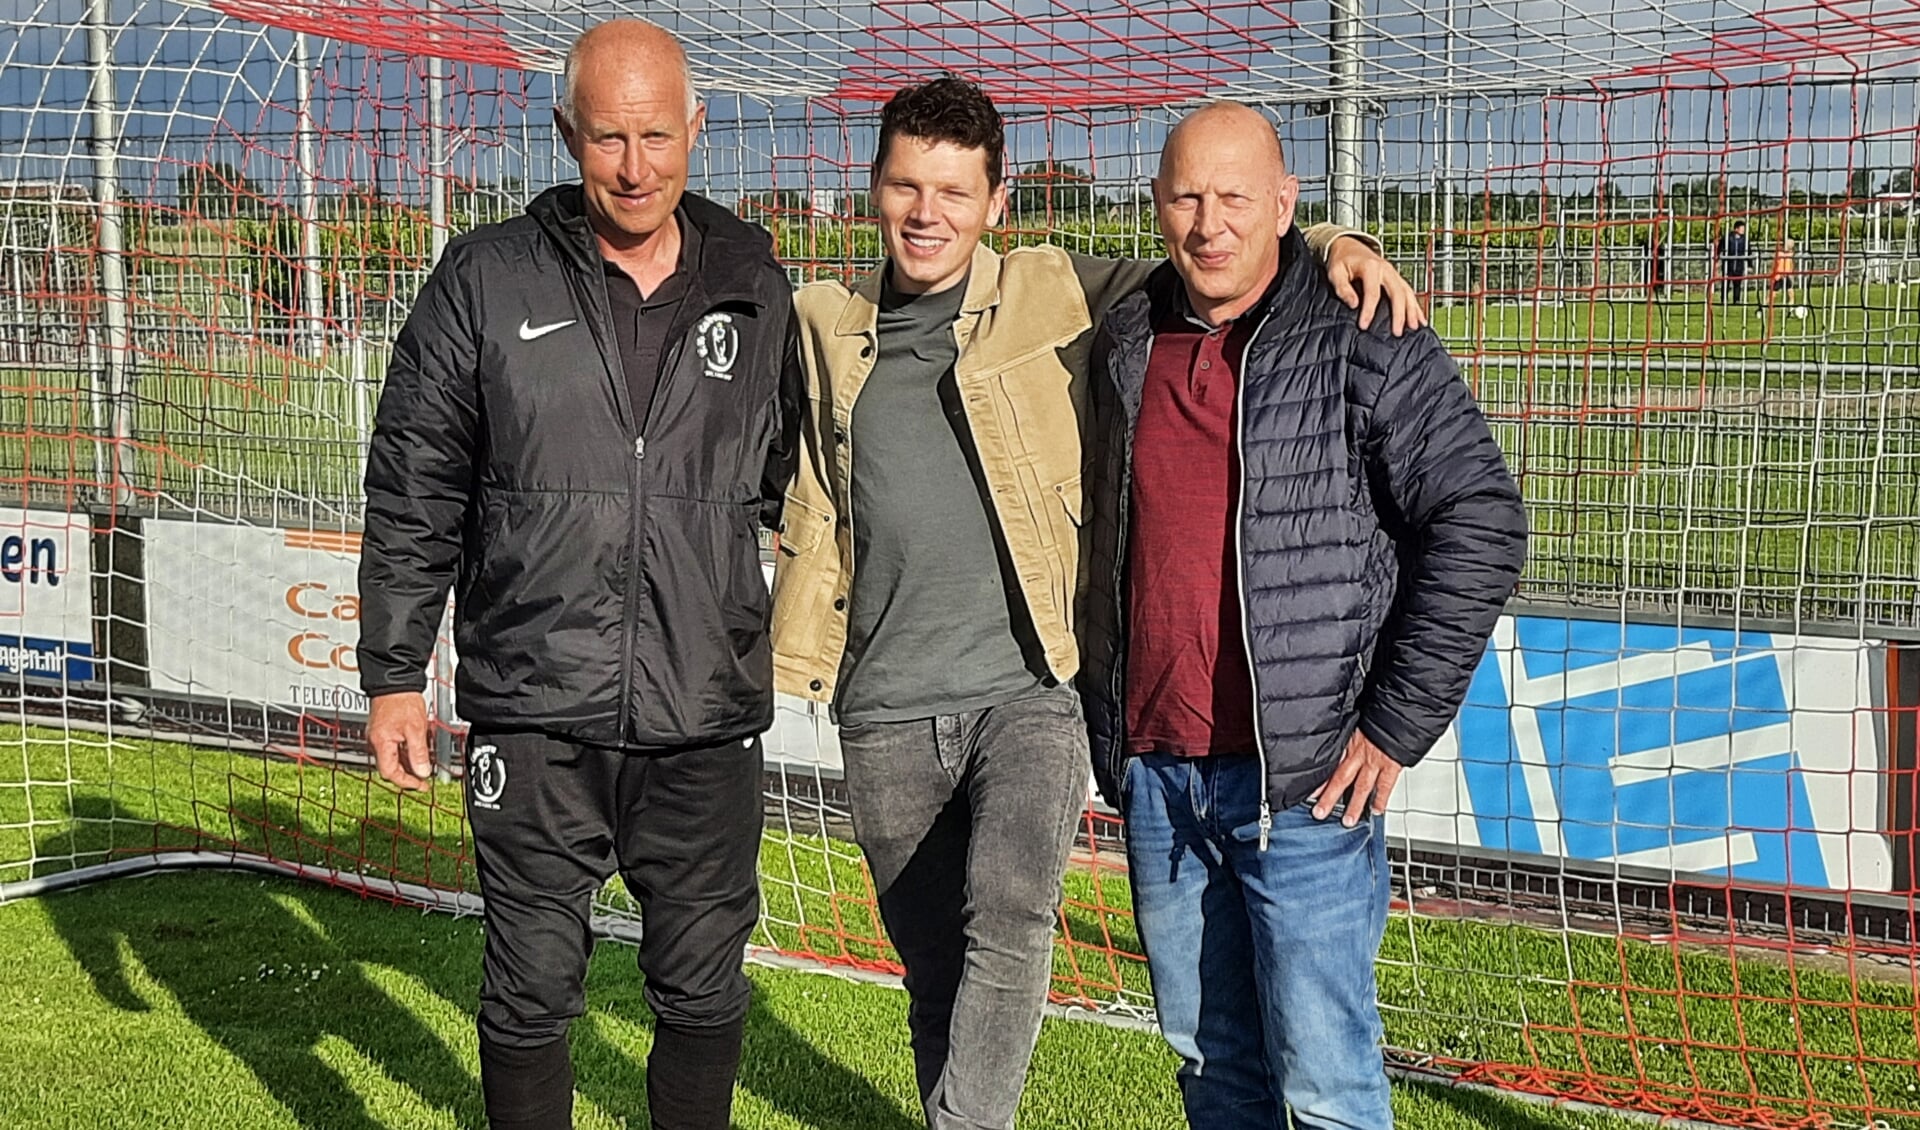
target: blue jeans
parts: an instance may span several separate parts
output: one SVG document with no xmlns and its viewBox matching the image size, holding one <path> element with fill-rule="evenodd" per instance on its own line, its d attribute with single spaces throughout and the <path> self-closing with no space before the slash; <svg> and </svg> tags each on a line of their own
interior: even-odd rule
<svg viewBox="0 0 1920 1130">
<path fill-rule="evenodd" d="M 1183 1060 L 1178 1076 L 1187 1119 L 1193 1130 L 1287 1130 L 1287 1107 L 1300 1130 L 1388 1130 L 1392 1124 L 1373 965 L 1384 930 L 1390 883 L 1383 817 L 1344 827 L 1337 811 L 1322 822 L 1313 818 L 1310 803 L 1274 813 L 1269 850 L 1259 851 L 1258 815 L 1264 783 L 1252 755 L 1191 759 L 1149 754 L 1129 761 L 1123 784 L 1127 847 L 1135 916 L 1146 954 L 1162 1033 Z"/>
</svg>

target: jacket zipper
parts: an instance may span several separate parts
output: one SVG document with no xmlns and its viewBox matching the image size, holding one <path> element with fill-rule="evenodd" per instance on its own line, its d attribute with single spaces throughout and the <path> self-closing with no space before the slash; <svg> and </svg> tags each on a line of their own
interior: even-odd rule
<svg viewBox="0 0 1920 1130">
<path fill-rule="evenodd" d="M 1255 750 L 1258 758 L 1260 798 L 1258 823 L 1259 831 L 1258 851 L 1264 852 L 1268 849 L 1273 821 L 1269 793 L 1267 759 L 1264 743 L 1258 670 L 1251 644 L 1243 533 L 1247 479 L 1245 424 L 1246 361 L 1273 312 L 1269 308 L 1256 325 L 1240 360 L 1239 378 L 1236 382 L 1236 441 L 1238 445 L 1239 489 L 1236 501 L 1234 523 L 1235 563 L 1240 602 L 1240 618 L 1244 651 L 1249 670 L 1254 712 L 1253 727 Z"/>
<path fill-rule="evenodd" d="M 1119 492 L 1116 521 L 1115 561 L 1112 590 L 1116 595 L 1116 620 L 1118 627 L 1111 681 L 1111 701 L 1120 705 L 1117 715 L 1116 740 L 1122 752 L 1117 759 L 1110 757 L 1116 768 L 1124 767 L 1127 758 L 1124 752 L 1127 743 L 1124 681 L 1129 648 L 1127 614 L 1129 598 L 1126 588 L 1126 540 L 1129 534 L 1132 456 L 1137 415 L 1122 430 L 1123 451 L 1121 457 Z M 1145 340 L 1145 349 L 1149 362 L 1155 335 L 1150 328 Z"/>
<path fill-rule="evenodd" d="M 679 363 L 684 347 L 684 335 L 672 343 L 661 367 L 653 396 L 649 403 L 646 418 L 636 422 L 630 488 L 629 566 L 623 611 L 626 644 L 622 658 L 623 674 L 621 724 L 623 738 L 631 721 L 632 703 L 632 670 L 634 663 L 639 583 L 643 572 L 641 559 L 647 496 L 644 462 L 646 451 L 645 431 L 667 387 L 668 379 Z"/>
<path fill-rule="evenodd" d="M 627 396 L 627 381 L 624 369 L 624 359 L 620 354 L 617 327 L 612 325 L 610 295 L 603 270 L 597 279 L 598 291 L 605 317 L 602 322 L 603 338 L 610 346 L 611 367 L 615 377 L 616 402 L 626 402 L 629 417 L 635 430 L 633 437 L 633 458 L 629 464 L 628 479 L 630 507 L 630 526 L 628 538 L 628 569 L 622 605 L 623 625 L 620 661 L 621 685 L 617 745 L 626 746 L 632 706 L 632 675 L 637 596 L 636 589 L 640 571 L 639 552 L 639 501 L 641 486 L 641 464 L 644 459 L 645 446 L 641 422 L 633 418 L 633 406 Z"/>
<path fill-rule="evenodd" d="M 640 546 L 642 473 L 645 454 L 644 435 L 635 435 L 629 473 L 630 525 L 628 540 L 628 570 L 623 599 L 623 643 L 621 657 L 622 678 L 619 745 L 626 746 L 632 711 L 632 687 L 635 644 L 634 637 L 635 632 L 638 579 L 641 571 Z"/>
</svg>

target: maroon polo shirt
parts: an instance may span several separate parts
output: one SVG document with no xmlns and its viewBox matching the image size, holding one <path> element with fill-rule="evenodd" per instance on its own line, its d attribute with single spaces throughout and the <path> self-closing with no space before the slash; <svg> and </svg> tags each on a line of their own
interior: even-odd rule
<svg viewBox="0 0 1920 1130">
<path fill-rule="evenodd" d="M 1266 302 L 1233 321 L 1211 329 L 1191 314 L 1183 293 L 1154 314 L 1154 337 L 1134 440 L 1128 575 L 1128 652 L 1125 689 L 1127 748 L 1130 753 L 1160 752 L 1183 756 L 1254 752 L 1254 697 L 1239 600 L 1236 525 L 1240 480 L 1237 435 L 1237 372 Z"/>
</svg>

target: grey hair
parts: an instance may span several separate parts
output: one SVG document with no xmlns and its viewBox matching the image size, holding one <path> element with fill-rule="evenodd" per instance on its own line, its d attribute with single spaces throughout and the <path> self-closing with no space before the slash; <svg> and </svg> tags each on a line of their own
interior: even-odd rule
<svg viewBox="0 0 1920 1130">
<path fill-rule="evenodd" d="M 583 31 L 570 46 L 564 62 L 561 95 L 558 107 L 560 114 L 569 126 L 577 126 L 576 89 L 582 45 L 588 31 Z M 687 119 L 691 124 L 699 109 L 701 101 L 694 82 L 690 64 L 683 49 L 681 53 L 682 81 L 687 100 Z M 644 23 L 651 27 L 658 27 L 647 21 L 634 19 L 634 23 Z"/>
</svg>

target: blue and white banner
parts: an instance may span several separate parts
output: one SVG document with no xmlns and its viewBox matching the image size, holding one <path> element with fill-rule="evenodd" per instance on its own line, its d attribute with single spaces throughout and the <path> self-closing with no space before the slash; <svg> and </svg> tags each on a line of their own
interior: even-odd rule
<svg viewBox="0 0 1920 1130">
<path fill-rule="evenodd" d="M 1396 793 L 1392 830 L 1428 844 L 1488 848 L 1611 865 L 1805 887 L 1884 891 L 1892 885 L 1892 855 L 1883 833 L 1885 757 L 1875 698 L 1874 664 L 1885 664 L 1884 648 L 1867 641 L 1537 617 L 1502 619 L 1454 726 Z"/>
<path fill-rule="evenodd" d="M 91 528 L 88 516 L 64 512 L 0 508 L 0 679 L 28 678 L 90 682 L 96 675 L 92 635 Z"/>
</svg>

